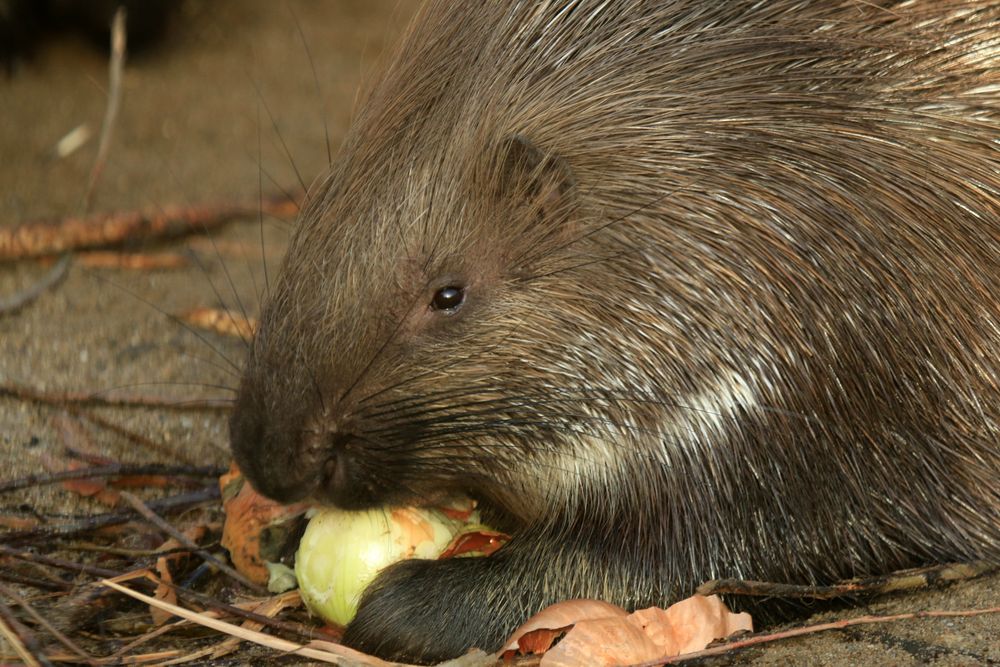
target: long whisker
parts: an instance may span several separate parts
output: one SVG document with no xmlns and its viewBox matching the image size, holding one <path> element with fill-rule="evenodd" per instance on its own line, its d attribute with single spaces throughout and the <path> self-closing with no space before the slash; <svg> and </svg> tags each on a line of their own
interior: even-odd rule
<svg viewBox="0 0 1000 667">
<path fill-rule="evenodd" d="M 359 399 L 358 404 L 361 405 L 392 390 L 396 390 L 406 385 L 432 375 L 442 372 L 462 363 L 487 355 L 504 344 L 519 331 L 523 322 L 519 321 L 503 336 L 495 343 L 475 353 L 462 357 L 457 357 L 421 373 L 417 373 L 404 378 L 400 381 L 379 389 Z"/>
<path fill-rule="evenodd" d="M 405 313 L 411 310 L 419 298 L 419 292 L 401 316 L 400 316 L 391 332 L 383 341 L 371 356 L 366 364 L 356 376 L 354 380 L 344 391 L 340 397 L 341 403 L 362 380 L 394 339 L 405 321 Z"/>
<path fill-rule="evenodd" d="M 85 270 L 85 274 L 95 279 L 106 282 L 114 287 L 127 293 L 134 298 L 149 306 L 175 324 L 180 326 L 197 338 L 220 357 L 231 369 L 237 373 L 241 371 L 240 367 L 227 356 L 223 353 L 195 328 L 190 325 L 179 318 L 165 311 L 155 304 L 129 289 L 104 276 Z"/>
<path fill-rule="evenodd" d="M 302 176 L 287 144 L 278 126 L 277 121 L 270 109 L 256 79 L 251 78 L 251 82 L 254 87 L 259 101 L 268 116 L 275 134 L 296 177 L 304 194 L 308 191 L 308 187 Z"/>
<path fill-rule="evenodd" d="M 263 194 L 262 142 L 261 138 L 260 117 L 260 104 L 256 105 L 256 128 L 257 150 L 258 178 L 258 224 L 260 247 L 260 251 L 264 274 L 264 294 L 257 292 L 258 307 L 262 307 L 263 301 L 270 292 L 270 282 L 268 273 L 267 260 L 264 237 Z"/>
<path fill-rule="evenodd" d="M 231 291 L 244 318 L 249 320 L 247 311 L 244 306 L 230 274 L 224 258 L 218 248 L 214 237 L 203 220 L 195 220 L 203 236 L 207 237 L 212 247 L 216 258 L 222 267 Z M 197 265 L 219 303 L 226 307 L 226 301 L 222 296 L 214 282 L 207 268 L 203 263 L 197 253 L 191 252 L 190 256 Z M 240 332 L 239 335 L 246 348 L 249 344 L 229 308 L 225 307 L 226 314 L 235 331 Z M 171 165 L 161 158 L 161 163 L 165 171 L 170 174 L 174 181 L 181 185 L 181 180 Z M 257 210 L 260 212 L 260 205 Z"/>
<path fill-rule="evenodd" d="M 309 41 L 305 36 L 301 21 L 291 5 L 286 3 L 286 8 L 292 16 L 295 25 L 300 38 L 300 42 L 304 50 L 309 63 L 313 79 L 315 95 L 319 104 L 320 108 L 321 121 L 323 125 L 325 140 L 325 144 L 328 160 L 327 165 L 333 165 L 331 142 L 327 117 L 328 115 L 324 97 L 321 89 L 314 59 L 309 46 Z"/>
</svg>

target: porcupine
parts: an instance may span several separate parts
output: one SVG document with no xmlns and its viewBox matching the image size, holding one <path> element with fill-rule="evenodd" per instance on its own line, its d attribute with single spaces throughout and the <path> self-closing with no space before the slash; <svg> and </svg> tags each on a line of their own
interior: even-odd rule
<svg viewBox="0 0 1000 667">
<path fill-rule="evenodd" d="M 367 590 L 344 641 L 378 655 L 431 662 L 475 646 L 491 650 L 528 615 L 557 600 L 591 596 L 632 608 L 672 602 L 709 578 L 730 577 L 809 584 L 939 562 L 1000 559 L 1000 305 L 1000 5 L 994 0 L 835 1 L 565 0 L 431 1 L 424 4 L 400 48 L 362 104 L 337 160 L 310 193 L 251 347 L 230 426 L 235 458 L 257 490 L 282 502 L 310 498 L 347 508 L 424 503 L 448 493 L 467 493 L 512 540 L 490 558 L 403 562 L 387 568 Z"/>
</svg>

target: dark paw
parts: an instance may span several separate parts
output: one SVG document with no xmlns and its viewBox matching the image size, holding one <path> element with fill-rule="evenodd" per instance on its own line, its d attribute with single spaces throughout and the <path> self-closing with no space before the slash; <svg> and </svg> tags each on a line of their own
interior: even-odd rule
<svg viewBox="0 0 1000 667">
<path fill-rule="evenodd" d="M 401 562 L 385 570 L 364 593 L 357 616 L 346 629 L 344 643 L 357 649 L 386 659 L 429 664 L 456 657 L 475 647 L 488 651 L 496 650 L 518 620 L 507 610 L 511 606 L 483 593 L 496 583 L 503 587 L 503 582 L 492 582 L 492 558 L 461 558 L 439 561 L 417 560 Z"/>
</svg>

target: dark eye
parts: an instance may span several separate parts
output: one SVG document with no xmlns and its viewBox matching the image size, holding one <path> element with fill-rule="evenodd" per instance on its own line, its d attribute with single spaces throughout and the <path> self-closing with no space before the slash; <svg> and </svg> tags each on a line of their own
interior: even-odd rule
<svg viewBox="0 0 1000 667">
<path fill-rule="evenodd" d="M 438 290 L 434 295 L 430 306 L 435 310 L 442 311 L 454 311 L 460 307 L 463 303 L 465 298 L 465 291 L 463 287 L 459 286 L 448 286 Z"/>
</svg>

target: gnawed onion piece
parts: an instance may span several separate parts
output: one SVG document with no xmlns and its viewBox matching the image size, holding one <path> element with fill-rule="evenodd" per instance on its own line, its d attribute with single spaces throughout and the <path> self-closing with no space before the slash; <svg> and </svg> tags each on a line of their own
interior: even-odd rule
<svg viewBox="0 0 1000 667">
<path fill-rule="evenodd" d="M 302 598 L 312 612 L 335 624 L 346 625 L 355 615 L 361 594 L 383 568 L 401 560 L 412 558 L 437 559 L 460 533 L 482 528 L 477 511 L 464 512 L 463 518 L 456 518 L 455 512 L 446 513 L 437 508 L 381 508 L 356 512 L 326 508 L 314 510 L 300 544 L 295 560 L 295 572 Z"/>
</svg>

